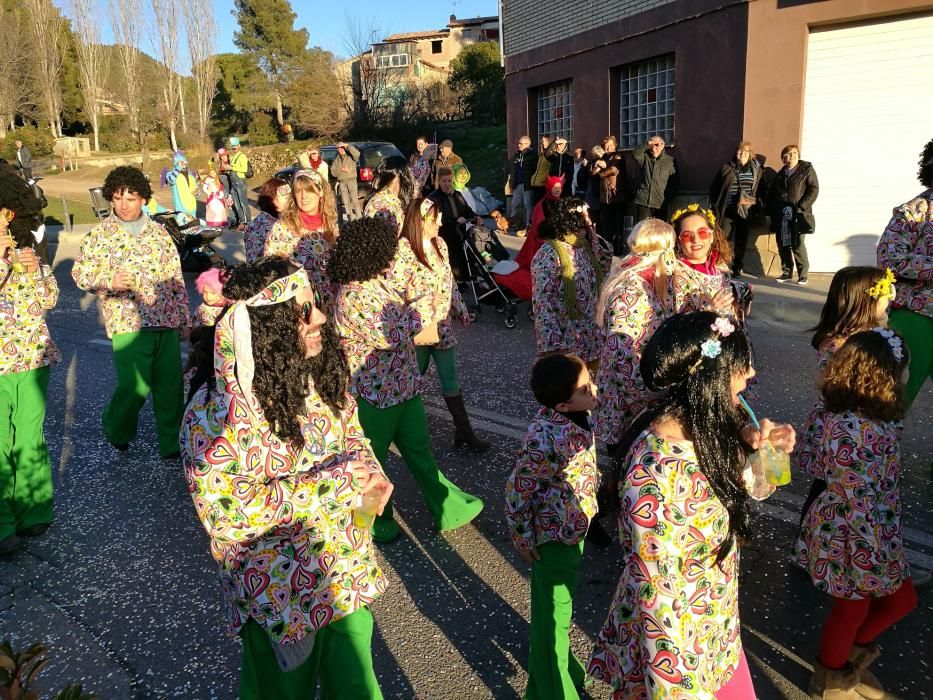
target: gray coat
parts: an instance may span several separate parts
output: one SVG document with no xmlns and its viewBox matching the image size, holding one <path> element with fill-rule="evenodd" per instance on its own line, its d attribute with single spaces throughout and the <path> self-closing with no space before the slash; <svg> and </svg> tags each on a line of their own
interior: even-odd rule
<svg viewBox="0 0 933 700">
<path fill-rule="evenodd" d="M 357 177 L 357 164 L 359 160 L 360 154 L 359 150 L 350 144 L 346 144 L 346 155 L 342 156 L 339 153 L 332 162 L 330 166 L 330 173 L 332 177 L 338 181 L 356 181 Z"/>
</svg>

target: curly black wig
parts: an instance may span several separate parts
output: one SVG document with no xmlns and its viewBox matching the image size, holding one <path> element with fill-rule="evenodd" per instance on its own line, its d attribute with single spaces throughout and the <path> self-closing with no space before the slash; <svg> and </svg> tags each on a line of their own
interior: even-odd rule
<svg viewBox="0 0 933 700">
<path fill-rule="evenodd" d="M 329 278 L 340 285 L 356 281 L 365 281 L 374 278 L 389 268 L 396 254 L 398 247 L 397 228 L 382 218 L 363 218 L 345 224 L 338 238 L 327 269 Z"/>
<path fill-rule="evenodd" d="M 735 319 L 730 319 L 736 330 L 727 336 L 721 336 L 711 328 L 718 317 L 714 312 L 675 314 L 663 323 L 644 347 L 640 368 L 646 388 L 663 395 L 657 404 L 643 412 L 624 436 L 616 456 L 616 475 L 621 476 L 627 467 L 627 454 L 640 433 L 658 418 L 670 417 L 679 423 L 693 444 L 700 470 L 706 476 L 712 491 L 729 513 L 729 533 L 716 555 L 720 563 L 736 542 L 748 541 L 751 535 L 748 495 L 742 476 L 744 461 L 741 456 L 751 451 L 739 432 L 747 420 L 732 402 L 731 380 L 734 375 L 748 371 L 752 361 L 751 347 L 746 336 Z M 704 356 L 700 347 L 706 340 L 719 340 L 721 353 L 714 358 Z"/>
<path fill-rule="evenodd" d="M 0 166 L 0 208 L 5 208 L 14 212 L 15 217 L 9 226 L 9 232 L 13 237 L 18 248 L 32 247 L 36 245 L 32 232 L 38 224 L 42 208 L 41 203 L 30 186 L 22 179 L 16 170 L 9 166 Z"/>
<path fill-rule="evenodd" d="M 556 239 L 562 239 L 568 235 L 577 234 L 586 227 L 586 219 L 585 215 L 586 205 L 584 201 L 575 197 L 571 197 L 558 200 L 552 204 L 550 213 L 540 227 L 538 237 L 545 240 Z"/>
<path fill-rule="evenodd" d="M 305 400 L 313 387 L 334 413 L 345 409 L 349 377 L 349 369 L 332 321 L 328 319 L 322 330 L 322 352 L 315 357 L 306 358 L 304 343 L 298 332 L 301 309 L 294 299 L 284 303 L 248 308 L 252 328 L 251 337 L 255 367 L 253 390 L 267 420 L 276 434 L 296 448 L 303 443 L 300 416 L 306 415 Z M 247 300 L 276 280 L 290 275 L 298 268 L 285 257 L 272 256 L 235 267 L 223 289 L 224 296 L 232 300 Z"/>
<path fill-rule="evenodd" d="M 925 146 L 921 154 L 919 162 L 918 178 L 924 187 L 933 187 L 933 138 Z"/>
<path fill-rule="evenodd" d="M 119 166 L 111 171 L 107 176 L 102 189 L 103 196 L 108 201 L 112 201 L 115 194 L 125 191 L 137 193 L 146 203 L 153 195 L 149 181 L 141 170 L 132 166 Z"/>
<path fill-rule="evenodd" d="M 390 156 L 382 161 L 377 167 L 374 174 L 373 187 L 375 193 L 387 187 L 395 180 L 399 180 L 399 191 L 398 196 L 402 203 L 403 209 L 408 207 L 414 195 L 415 189 L 415 180 L 407 160 L 400 156 Z"/>
</svg>

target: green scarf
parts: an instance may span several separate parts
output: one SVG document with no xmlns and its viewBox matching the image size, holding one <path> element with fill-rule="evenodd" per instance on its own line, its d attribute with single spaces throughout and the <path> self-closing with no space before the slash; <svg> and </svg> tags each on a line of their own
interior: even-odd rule
<svg viewBox="0 0 933 700">
<path fill-rule="evenodd" d="M 561 267 L 562 289 L 564 304 L 568 317 L 573 320 L 579 320 L 582 315 L 577 298 L 574 280 L 572 262 L 568 250 L 562 246 L 555 240 L 548 241 L 558 256 Z M 586 253 L 595 272 L 597 281 L 597 294 L 602 284 L 603 278 L 603 271 L 593 250 L 586 237 L 581 237 L 576 234 L 568 234 L 562 237 L 562 241 L 572 248 L 582 248 Z"/>
</svg>

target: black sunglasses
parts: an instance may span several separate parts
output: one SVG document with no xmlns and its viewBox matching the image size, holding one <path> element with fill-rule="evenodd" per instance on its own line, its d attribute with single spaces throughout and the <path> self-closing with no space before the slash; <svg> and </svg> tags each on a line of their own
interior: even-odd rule
<svg viewBox="0 0 933 700">
<path fill-rule="evenodd" d="M 300 317 L 304 323 L 310 325 L 314 309 L 316 308 L 321 309 L 323 305 L 323 300 L 319 292 L 316 289 L 313 293 L 314 297 L 313 301 L 305 301 L 301 307 L 301 315 Z"/>
</svg>

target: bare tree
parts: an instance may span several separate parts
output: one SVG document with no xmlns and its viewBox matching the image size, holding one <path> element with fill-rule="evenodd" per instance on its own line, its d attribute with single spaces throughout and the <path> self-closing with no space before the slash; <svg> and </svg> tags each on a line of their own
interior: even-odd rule
<svg viewBox="0 0 933 700">
<path fill-rule="evenodd" d="M 25 45 L 21 40 L 24 27 L 24 19 L 22 13 L 12 9 L 0 9 L 0 45 L 3 49 L 0 53 L 0 89 L 0 138 L 5 138 L 9 129 L 15 128 L 15 120 L 30 104 L 34 82 L 30 73 L 30 68 Z"/>
<path fill-rule="evenodd" d="M 123 98 L 126 102 L 131 130 L 146 153 L 146 138 L 144 132 L 140 127 L 139 63 L 142 19 L 142 0 L 107 0 L 113 29 L 114 38 L 117 45 L 122 69 Z"/>
<path fill-rule="evenodd" d="M 24 0 L 30 35 L 33 42 L 30 58 L 32 64 L 42 111 L 54 136 L 59 138 L 62 134 L 61 115 L 62 109 L 61 74 L 64 57 L 65 35 L 65 22 L 50 0 Z"/>
<path fill-rule="evenodd" d="M 99 20 L 101 12 L 98 0 L 71 0 L 73 25 L 85 114 L 91 123 L 94 140 L 94 151 L 100 151 L 99 132 L 101 110 L 99 104 L 103 84 L 104 66 L 104 55 L 101 39 Z"/>
<path fill-rule="evenodd" d="M 373 44 L 381 31 L 372 23 L 366 23 L 360 16 L 345 14 L 344 47 L 351 58 L 338 66 L 337 72 L 342 84 L 345 106 L 348 115 L 358 128 L 379 125 L 385 122 L 392 109 L 391 95 L 398 82 L 387 68 L 379 66 L 377 58 L 373 53 Z"/>
<path fill-rule="evenodd" d="M 177 42 L 180 25 L 177 4 L 172 0 L 151 0 L 152 14 L 155 19 L 155 32 L 154 43 L 160 65 L 161 87 L 163 102 L 164 116 L 169 132 L 170 141 L 173 152 L 178 150 L 176 135 L 178 111 L 179 92 L 176 87 L 177 69 Z"/>
<path fill-rule="evenodd" d="M 196 90 L 196 111 L 198 134 L 202 140 L 207 138 L 212 103 L 215 95 L 218 72 L 216 57 L 216 40 L 217 28 L 211 0 L 188 0 L 182 3 L 182 10 L 188 42 L 192 73 Z"/>
</svg>

